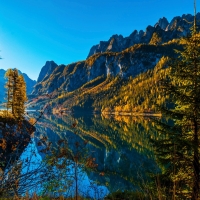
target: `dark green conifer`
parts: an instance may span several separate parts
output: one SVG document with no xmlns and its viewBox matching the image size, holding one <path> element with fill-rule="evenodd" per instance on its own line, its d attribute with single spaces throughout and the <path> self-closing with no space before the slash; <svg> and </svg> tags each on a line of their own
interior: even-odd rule
<svg viewBox="0 0 200 200">
<path fill-rule="evenodd" d="M 163 88 L 167 95 L 170 95 L 171 103 L 170 105 L 174 105 L 173 108 L 169 109 L 169 104 L 161 108 L 161 112 L 163 113 L 164 117 L 169 119 L 172 121 L 163 121 L 158 122 L 157 127 L 159 133 L 162 134 L 162 138 L 158 141 L 154 141 L 157 157 L 159 162 L 163 169 L 161 177 L 165 181 L 168 198 L 177 199 L 188 199 L 197 200 L 199 196 L 200 167 L 199 158 L 200 151 L 199 147 L 200 143 L 200 91 L 200 35 L 197 31 L 196 24 L 196 13 L 195 11 L 194 25 L 190 35 L 180 40 L 184 47 L 184 51 L 177 51 L 179 57 L 175 60 L 171 61 L 170 66 L 170 73 L 167 79 L 165 79 L 162 83 Z"/>
</svg>

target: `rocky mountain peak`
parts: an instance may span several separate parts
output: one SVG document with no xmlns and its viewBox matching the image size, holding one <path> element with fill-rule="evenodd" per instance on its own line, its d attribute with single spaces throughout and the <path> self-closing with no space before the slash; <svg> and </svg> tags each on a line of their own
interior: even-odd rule
<svg viewBox="0 0 200 200">
<path fill-rule="evenodd" d="M 42 81 L 43 80 L 45 79 L 43 78 L 47 78 L 54 70 L 58 65 L 53 61 L 46 61 L 45 65 L 42 67 L 41 71 L 37 80 L 37 83 Z"/>
<path fill-rule="evenodd" d="M 166 30 L 166 29 L 169 24 L 168 20 L 164 17 L 162 18 L 160 18 L 158 22 L 154 25 L 155 29 L 158 25 L 161 29 Z"/>
<path fill-rule="evenodd" d="M 136 30 L 131 33 L 129 37 L 124 37 L 121 35 L 114 35 L 107 41 L 102 41 L 97 45 L 95 45 L 91 48 L 87 58 L 88 58 L 93 55 L 100 52 L 101 53 L 108 51 L 113 52 L 119 52 L 124 50 L 136 44 L 143 43 L 148 44 L 153 41 L 155 40 L 155 35 L 159 36 L 159 44 L 165 43 L 173 39 L 178 38 L 185 36 L 190 33 L 190 28 L 195 17 L 190 14 L 185 14 L 185 15 L 174 17 L 170 22 L 164 17 L 160 18 L 154 26 L 148 25 L 144 33 L 144 31 L 138 31 Z M 198 22 L 200 18 L 200 13 L 197 13 L 196 17 Z"/>
<path fill-rule="evenodd" d="M 110 40 L 114 39 L 118 41 L 120 41 L 124 39 L 124 37 L 120 34 L 121 35 L 116 34 L 114 35 L 110 38 Z"/>
</svg>

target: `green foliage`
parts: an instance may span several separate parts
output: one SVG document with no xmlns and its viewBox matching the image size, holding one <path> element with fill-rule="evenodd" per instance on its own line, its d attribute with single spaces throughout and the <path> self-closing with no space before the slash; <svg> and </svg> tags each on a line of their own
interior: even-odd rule
<svg viewBox="0 0 200 200">
<path fill-rule="evenodd" d="M 157 129 L 164 137 L 158 141 L 154 141 L 158 161 L 163 169 L 162 179 L 167 183 L 168 190 L 167 194 L 168 198 L 189 199 L 197 200 L 200 192 L 199 185 L 200 178 L 199 159 L 200 150 L 199 145 L 200 141 L 200 100 L 199 102 L 200 91 L 200 34 L 194 33 L 190 36 L 181 40 L 184 45 L 184 51 L 177 51 L 179 57 L 175 60 L 171 60 L 170 65 L 170 72 L 167 79 L 163 79 L 161 89 L 163 89 L 170 98 L 171 102 L 175 104 L 175 108 L 170 109 L 162 106 L 161 111 L 166 118 L 171 119 L 171 121 L 164 121 L 164 120 L 157 122 Z"/>
<path fill-rule="evenodd" d="M 39 200 L 51 200 L 51 198 L 47 196 L 43 196 L 45 197 L 40 197 Z"/>
</svg>

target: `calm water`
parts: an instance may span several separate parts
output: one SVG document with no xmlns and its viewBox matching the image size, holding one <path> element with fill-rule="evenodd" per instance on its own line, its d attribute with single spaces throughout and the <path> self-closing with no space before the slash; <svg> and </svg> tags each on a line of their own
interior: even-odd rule
<svg viewBox="0 0 200 200">
<path fill-rule="evenodd" d="M 88 170 L 83 167 L 83 161 L 80 165 L 78 175 L 79 194 L 86 194 L 95 197 L 96 194 L 100 198 L 111 192 L 119 190 L 135 190 L 139 188 L 141 182 L 147 179 L 146 173 L 151 172 L 155 172 L 156 168 L 154 157 L 149 138 L 156 138 L 157 136 L 154 130 L 153 121 L 148 117 L 113 116 L 89 115 L 76 115 L 72 116 L 68 115 L 62 116 L 49 115 L 42 118 L 36 126 L 37 130 L 35 134 L 31 148 L 34 146 L 38 161 L 44 159 L 44 154 L 40 151 L 42 147 L 37 145 L 40 138 L 46 137 L 55 149 L 58 148 L 57 143 L 62 140 L 68 140 L 68 147 L 72 153 L 77 152 L 77 144 L 81 146 L 84 144 L 82 151 L 86 152 L 87 156 L 94 159 L 93 160 L 96 165 L 95 168 Z M 26 157 L 27 153 L 30 148 L 30 144 L 29 146 L 22 156 Z M 75 191 L 72 188 L 70 195 Z M 73 171 L 73 164 L 70 169 Z"/>
</svg>

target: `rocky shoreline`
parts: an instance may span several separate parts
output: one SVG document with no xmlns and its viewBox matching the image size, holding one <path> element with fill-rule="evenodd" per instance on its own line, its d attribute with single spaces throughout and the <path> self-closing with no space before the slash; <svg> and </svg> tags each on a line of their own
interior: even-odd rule
<svg viewBox="0 0 200 200">
<path fill-rule="evenodd" d="M 30 141 L 31 137 L 31 135 L 35 130 L 35 128 L 26 120 L 24 120 L 20 122 L 18 122 L 13 119 L 3 119 L 3 117 L 0 121 L 0 158 L 1 162 L 0 163 L 0 167 L 2 170 L 8 168 L 14 161 L 18 159 L 23 151 L 26 147 Z"/>
</svg>

